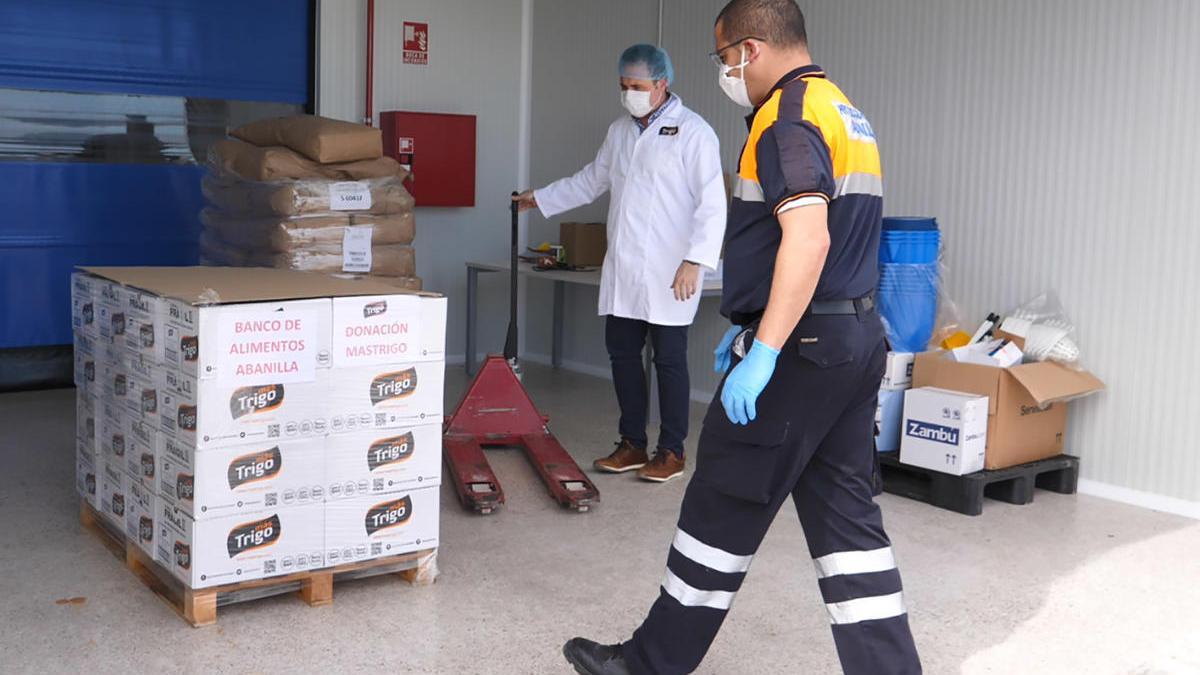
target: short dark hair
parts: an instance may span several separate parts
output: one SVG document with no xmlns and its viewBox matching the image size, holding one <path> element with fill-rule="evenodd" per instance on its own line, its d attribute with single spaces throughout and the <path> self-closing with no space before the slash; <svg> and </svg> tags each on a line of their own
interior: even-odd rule
<svg viewBox="0 0 1200 675">
<path fill-rule="evenodd" d="M 753 36 L 782 47 L 808 46 L 808 41 L 804 15 L 794 0 L 732 0 L 722 10 L 717 18 L 716 24 L 722 24 L 724 36 L 730 40 L 744 39 Z"/>
</svg>

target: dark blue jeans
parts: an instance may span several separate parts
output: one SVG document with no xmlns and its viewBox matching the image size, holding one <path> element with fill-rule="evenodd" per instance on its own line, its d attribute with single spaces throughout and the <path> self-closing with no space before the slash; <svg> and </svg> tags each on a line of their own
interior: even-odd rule
<svg viewBox="0 0 1200 675">
<path fill-rule="evenodd" d="M 683 456 L 683 444 L 688 432 L 690 389 L 687 359 L 687 326 L 661 326 L 638 320 L 610 316 L 606 316 L 606 344 L 610 357 L 615 388 L 621 413 L 619 427 L 620 436 L 641 447 L 648 446 L 647 428 L 649 403 L 645 370 L 643 364 L 643 351 L 648 333 L 653 347 L 653 361 L 657 372 L 661 423 L 658 447 Z"/>
</svg>

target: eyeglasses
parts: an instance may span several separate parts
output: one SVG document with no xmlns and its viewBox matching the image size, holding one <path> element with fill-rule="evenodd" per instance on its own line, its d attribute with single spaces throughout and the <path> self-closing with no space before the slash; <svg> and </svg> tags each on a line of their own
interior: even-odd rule
<svg viewBox="0 0 1200 675">
<path fill-rule="evenodd" d="M 723 53 L 724 52 L 743 43 L 748 40 L 757 40 L 761 42 L 767 42 L 762 38 L 754 36 L 747 36 L 717 49 L 709 54 L 709 56 L 717 66 L 724 66 Z"/>
</svg>

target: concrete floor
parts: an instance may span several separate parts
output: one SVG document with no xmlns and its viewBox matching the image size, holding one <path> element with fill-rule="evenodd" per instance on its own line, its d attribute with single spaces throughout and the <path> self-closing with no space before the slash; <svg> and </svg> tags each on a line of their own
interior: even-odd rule
<svg viewBox="0 0 1200 675">
<path fill-rule="evenodd" d="M 221 609 L 217 627 L 190 629 L 79 526 L 73 485 L 72 390 L 0 396 L 0 673 L 149 672 L 169 673 L 340 672 L 439 673 L 568 673 L 558 652 L 563 641 L 578 634 L 612 642 L 628 637 L 655 596 L 685 482 L 654 486 L 625 477 L 597 477 L 604 504 L 588 515 L 563 512 L 550 502 L 519 454 L 497 451 L 490 458 L 508 493 L 508 507 L 488 518 L 463 513 L 444 485 L 442 576 L 434 587 L 413 588 L 391 577 L 338 585 L 333 606 L 311 609 L 288 595 Z M 1035 504 L 1019 507 L 988 501 L 982 517 L 968 518 L 888 495 L 881 500 L 904 576 L 914 630 L 928 673 L 1200 673 L 1200 522 L 1085 497 L 1067 497 L 1039 491 Z M 838 673 L 828 624 L 794 512 L 786 506 L 764 544 L 732 612 L 700 673 Z M 562 440 L 583 465 L 611 448 L 616 412 L 607 381 L 533 367 L 525 380 Z M 454 405 L 466 382 L 459 368 L 449 369 L 447 400 Z M 56 599 L 86 597 L 84 604 L 58 605 Z M 704 410 L 694 407 L 694 425 Z"/>
</svg>

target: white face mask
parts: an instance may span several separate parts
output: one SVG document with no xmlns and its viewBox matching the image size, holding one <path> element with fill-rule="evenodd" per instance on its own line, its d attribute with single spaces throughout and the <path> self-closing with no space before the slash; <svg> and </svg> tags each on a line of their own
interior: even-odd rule
<svg viewBox="0 0 1200 675">
<path fill-rule="evenodd" d="M 745 55 L 745 47 L 744 44 L 741 48 L 741 62 L 736 65 L 720 65 L 719 84 L 724 93 L 737 105 L 748 108 L 752 108 L 753 104 L 750 98 L 745 80 L 745 68 L 749 63 Z M 733 77 L 729 75 L 731 71 L 738 68 L 742 69 L 740 77 Z"/>
<path fill-rule="evenodd" d="M 633 116 L 637 118 L 642 118 L 648 115 L 653 111 L 652 98 L 652 92 L 648 91 L 640 91 L 629 89 L 621 92 L 621 102 L 624 108 Z"/>
</svg>

